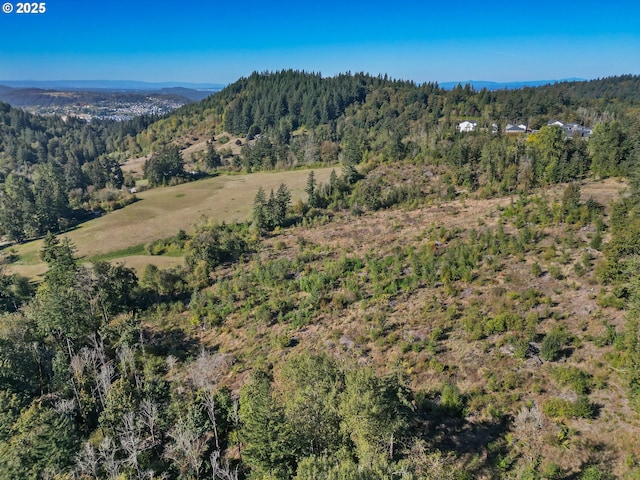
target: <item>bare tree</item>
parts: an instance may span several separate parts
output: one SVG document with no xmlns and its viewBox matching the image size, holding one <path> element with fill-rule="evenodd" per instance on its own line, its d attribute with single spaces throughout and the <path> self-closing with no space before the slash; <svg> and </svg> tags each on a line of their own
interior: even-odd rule
<svg viewBox="0 0 640 480">
<path fill-rule="evenodd" d="M 221 377 L 228 372 L 229 368 L 233 365 L 234 361 L 233 355 L 227 354 L 212 354 L 208 352 L 203 348 L 196 360 L 192 362 L 188 370 L 188 379 L 195 387 L 209 389 L 214 388 L 218 383 Z"/>
<path fill-rule="evenodd" d="M 456 459 L 454 455 L 450 453 L 444 454 L 442 452 L 430 450 L 428 446 L 424 440 L 420 439 L 413 443 L 408 450 L 408 457 L 415 473 L 420 478 L 451 480 L 457 478 L 460 472 L 456 464 Z"/>
<path fill-rule="evenodd" d="M 159 412 L 157 404 L 151 400 L 146 399 L 141 403 L 140 413 L 140 417 L 142 422 L 146 427 L 149 433 L 150 437 L 150 441 L 152 445 L 157 445 L 156 435 L 156 431 L 157 423 L 159 416 Z"/>
<path fill-rule="evenodd" d="M 138 457 L 145 449 L 145 440 L 142 436 L 141 428 L 140 427 L 135 420 L 135 416 L 134 412 L 128 412 L 123 415 L 122 427 L 119 430 L 119 438 L 122 449 L 126 452 L 127 456 L 126 462 L 135 469 L 139 479 L 144 478 L 138 461 Z"/>
<path fill-rule="evenodd" d="M 537 402 L 530 406 L 524 405 L 514 419 L 512 433 L 515 446 L 522 456 L 526 464 L 532 464 L 539 454 L 543 445 L 543 440 L 542 435 L 545 428 L 545 419 L 537 404 Z"/>
<path fill-rule="evenodd" d="M 115 379 L 115 368 L 109 363 L 102 365 L 97 375 L 96 380 L 96 389 L 97 396 L 101 404 L 103 409 L 106 407 L 106 403 L 108 394 L 114 379 Z"/>
<path fill-rule="evenodd" d="M 167 370 L 171 373 L 176 367 L 177 366 L 178 360 L 174 355 L 168 355 L 165 359 L 165 361 L 167 366 Z"/>
<path fill-rule="evenodd" d="M 205 436 L 201 436 L 186 426 L 183 422 L 178 422 L 172 429 L 169 435 L 173 441 L 165 448 L 165 457 L 175 462 L 182 475 L 191 469 L 196 479 L 199 479 L 203 461 L 202 456 L 206 449 L 207 440 Z"/>
<path fill-rule="evenodd" d="M 127 345 L 122 345 L 117 352 L 118 359 L 120 362 L 122 374 L 126 376 L 128 374 L 129 368 L 133 371 L 135 370 L 135 353 L 133 349 Z"/>
<path fill-rule="evenodd" d="M 116 458 L 118 449 L 110 437 L 105 436 L 98 447 L 98 453 L 100 457 L 102 465 L 103 465 L 108 479 L 112 480 L 120 477 L 121 471 L 121 462 Z"/>
<path fill-rule="evenodd" d="M 234 469 L 231 468 L 229 464 L 228 459 L 226 459 L 224 465 L 221 464 L 220 459 L 220 451 L 216 450 L 210 455 L 210 460 L 212 471 L 212 480 L 238 480 L 238 471 L 237 467 Z"/>
<path fill-rule="evenodd" d="M 92 478 L 99 478 L 100 464 L 100 458 L 98 453 L 91 443 L 87 441 L 83 443 L 82 449 L 81 449 L 76 458 L 76 464 L 81 474 L 89 475 Z"/>
</svg>

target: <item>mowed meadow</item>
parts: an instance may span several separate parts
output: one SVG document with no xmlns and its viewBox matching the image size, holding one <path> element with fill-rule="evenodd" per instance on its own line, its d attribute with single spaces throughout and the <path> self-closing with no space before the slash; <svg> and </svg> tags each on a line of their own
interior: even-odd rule
<svg viewBox="0 0 640 480">
<path fill-rule="evenodd" d="M 143 246 L 150 241 L 175 235 L 181 229 L 189 233 L 201 218 L 209 218 L 221 222 L 240 222 L 249 219 L 256 193 L 261 186 L 268 194 L 271 189 L 276 190 L 282 182 L 290 189 L 293 203 L 305 196 L 304 191 L 310 170 L 295 170 L 291 171 L 267 173 L 263 172 L 239 175 L 223 175 L 169 187 L 158 188 L 138 193 L 138 201 L 124 208 L 84 223 L 73 230 L 60 235 L 61 238 L 69 238 L 76 247 L 76 255 L 82 259 L 98 258 L 122 263 L 139 271 L 149 264 L 155 264 L 162 269 L 183 263 L 182 257 L 163 257 L 146 255 Z M 39 258 L 39 252 L 42 247 L 42 240 L 37 240 L 13 247 L 19 258 L 10 268 L 12 272 L 21 274 L 35 280 L 45 272 L 47 267 Z M 339 167 L 313 169 L 317 183 L 326 182 L 332 170 Z"/>
</svg>

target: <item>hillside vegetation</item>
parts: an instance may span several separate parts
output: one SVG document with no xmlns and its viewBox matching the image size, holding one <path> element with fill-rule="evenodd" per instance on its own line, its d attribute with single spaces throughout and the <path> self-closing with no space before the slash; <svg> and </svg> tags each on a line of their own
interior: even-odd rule
<svg viewBox="0 0 640 480">
<path fill-rule="evenodd" d="M 103 156 L 115 160 L 144 155 L 148 181 L 160 187 L 137 194 L 139 200 L 62 236 L 46 234 L 37 249 L 47 269 L 38 286 L 5 271 L 0 280 L 0 478 L 351 479 L 464 479 L 468 478 L 595 479 L 640 478 L 638 274 L 640 218 L 638 78 L 629 76 L 505 92 L 476 91 L 461 87 L 447 93 L 438 87 L 358 74 L 328 78 L 300 72 L 253 74 L 210 98 L 140 128 Z M 19 190 L 26 206 L 41 168 L 57 168 L 60 159 L 7 167 L 4 198 Z M 567 138 L 563 130 L 546 124 L 553 119 L 595 127 L 591 138 Z M 113 259 L 146 256 L 181 260 L 178 267 L 155 261 L 136 271 Z M 7 261 L 38 262 L 23 246 L 5 250 Z M 504 135 L 503 125 L 525 121 L 532 131 L 522 135 Z M 463 134 L 454 128 L 461 119 L 476 119 L 477 131 Z M 50 138 L 75 138 L 72 124 L 59 124 L 57 133 Z M 207 146 L 182 156 L 195 137 Z M 165 161 L 178 175 L 163 178 Z M 312 169 L 250 174 L 301 166 Z M 199 210 L 209 215 L 187 227 Z M 197 175 L 181 173 L 185 160 Z M 239 148 L 231 152 L 219 147 L 231 142 Z M 22 115 L 9 108 L 6 119 Z M 32 126 L 43 120 L 25 116 Z"/>
</svg>

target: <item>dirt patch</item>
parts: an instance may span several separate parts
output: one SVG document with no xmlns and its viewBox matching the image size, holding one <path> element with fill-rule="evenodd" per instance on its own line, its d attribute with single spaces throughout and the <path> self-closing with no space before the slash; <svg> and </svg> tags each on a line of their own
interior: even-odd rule
<svg viewBox="0 0 640 480">
<path fill-rule="evenodd" d="M 121 169 L 123 173 L 130 173 L 133 177 L 138 178 L 142 178 L 143 174 L 143 167 L 145 163 L 150 157 L 150 155 L 145 155 L 145 156 L 129 159 L 120 165 Z"/>
</svg>

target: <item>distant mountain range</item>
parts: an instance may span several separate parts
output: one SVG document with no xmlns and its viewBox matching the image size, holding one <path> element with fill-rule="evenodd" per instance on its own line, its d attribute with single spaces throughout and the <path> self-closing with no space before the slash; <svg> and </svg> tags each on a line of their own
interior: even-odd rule
<svg viewBox="0 0 640 480">
<path fill-rule="evenodd" d="M 225 84 L 202 83 L 174 82 L 149 82 L 122 80 L 59 80 L 55 81 L 51 80 L 38 81 L 32 80 L 0 80 L 0 85 L 3 85 L 16 88 L 30 88 L 51 89 L 69 91 L 85 91 L 102 90 L 117 91 L 121 90 L 126 91 L 144 91 L 144 92 L 175 88 L 183 88 L 191 90 L 202 90 L 212 92 L 218 91 L 225 87 Z"/>
<path fill-rule="evenodd" d="M 471 80 L 459 82 L 439 82 L 438 85 L 446 90 L 450 90 L 455 88 L 459 85 L 465 86 L 467 84 L 477 90 L 481 90 L 485 88 L 488 90 L 512 90 L 527 87 L 535 87 L 553 84 L 563 82 L 573 82 L 586 81 L 586 79 L 578 78 L 566 78 L 568 79 L 552 80 L 537 80 L 513 82 L 497 82 L 477 80 Z"/>
<path fill-rule="evenodd" d="M 190 91 L 208 92 L 207 95 L 221 90 L 227 85 L 215 83 L 165 82 L 151 82 L 120 80 L 59 80 L 55 81 L 47 80 L 43 81 L 25 80 L 0 80 L 0 85 L 16 88 L 29 88 L 50 89 L 68 91 L 98 91 L 155 92 L 182 95 L 197 101 L 199 95 L 189 95 Z M 488 90 L 515 89 L 526 87 L 534 87 L 564 82 L 587 81 L 581 78 L 567 78 L 558 80 L 538 80 L 511 82 L 499 82 L 479 80 L 475 80 L 444 82 L 438 82 L 439 86 L 447 90 L 451 90 L 459 84 L 463 86 L 468 84 L 478 91 L 484 88 Z"/>
</svg>

